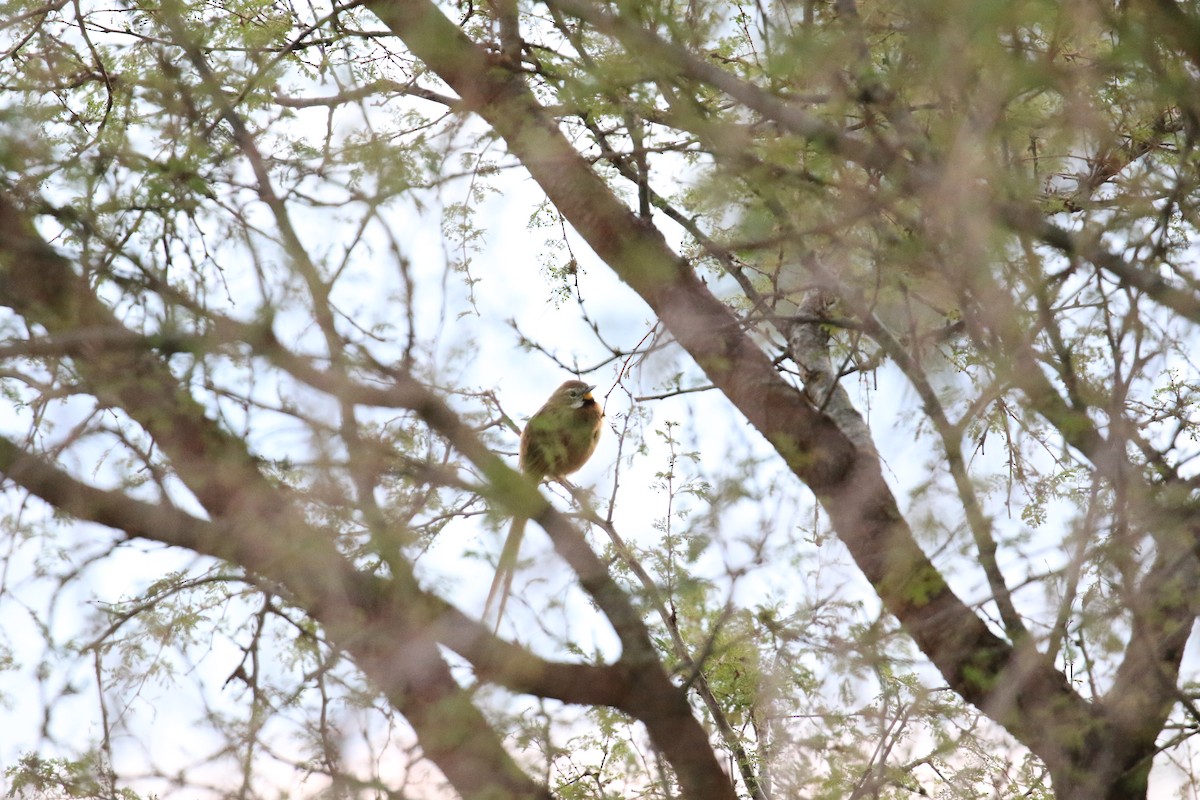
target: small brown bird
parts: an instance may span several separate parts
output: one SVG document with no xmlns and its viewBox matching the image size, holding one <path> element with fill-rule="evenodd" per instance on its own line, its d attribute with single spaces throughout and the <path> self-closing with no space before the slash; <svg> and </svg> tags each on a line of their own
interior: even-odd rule
<svg viewBox="0 0 1200 800">
<path fill-rule="evenodd" d="M 560 479 L 580 469 L 594 452 L 602 428 L 603 412 L 590 392 L 596 387 L 577 380 L 569 380 L 561 385 L 529 420 L 520 438 L 519 467 L 526 475 L 539 482 L 547 478 Z M 485 616 L 497 598 L 496 627 L 502 617 L 511 586 L 527 518 L 515 517 L 498 560 L 497 569 L 485 606 Z"/>
</svg>

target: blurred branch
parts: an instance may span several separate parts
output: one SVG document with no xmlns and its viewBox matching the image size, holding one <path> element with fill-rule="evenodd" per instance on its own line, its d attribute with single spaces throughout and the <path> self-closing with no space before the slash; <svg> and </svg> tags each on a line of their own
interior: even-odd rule
<svg viewBox="0 0 1200 800">
<path fill-rule="evenodd" d="M 838 130 L 820 118 L 782 100 L 754 84 L 742 80 L 687 50 L 620 16 L 610 13 L 599 4 L 585 0 L 553 0 L 549 4 L 589 23 L 598 31 L 616 38 L 628 50 L 651 62 L 657 70 L 669 75 L 681 75 L 720 90 L 735 100 L 781 126 L 784 130 L 810 140 L 816 145 L 865 166 L 882 167 L 887 163 L 888 156 L 865 141 Z"/>
<path fill-rule="evenodd" d="M 368 6 L 477 113 L 493 126 L 558 208 L 601 258 L 646 301 L 709 377 L 774 446 L 786 463 L 819 496 L 837 532 L 883 600 L 962 697 L 986 710 L 1058 770 L 1079 760 L 1075 732 L 1095 726 L 1094 712 L 1071 688 L 1061 673 L 1030 647 L 1015 650 L 998 638 L 951 590 L 917 544 L 881 474 L 877 455 L 855 445 L 838 425 L 780 377 L 766 357 L 726 308 L 702 285 L 686 263 L 671 251 L 658 231 L 630 212 L 588 167 L 523 84 L 514 77 L 489 68 L 490 58 L 426 0 L 377 0 Z M 644 58 L 662 59 L 667 52 L 694 77 L 738 92 L 835 150 L 867 159 L 858 143 L 778 103 L 694 58 L 588 4 L 572 0 L 561 7 L 611 29 Z M 705 785 L 708 765 L 693 774 L 680 770 L 686 785 Z M 652 737 L 662 746 L 653 723 L 647 721 Z"/>
<path fill-rule="evenodd" d="M 388 583 L 363 579 L 336 550 L 331 536 L 308 525 L 293 493 L 265 478 L 244 442 L 214 424 L 161 360 L 149 351 L 104 348 L 102 343 L 92 343 L 75 362 L 89 390 L 103 402 L 122 408 L 159 443 L 180 477 L 205 507 L 215 524 L 207 525 L 176 516 L 181 512 L 138 504 L 115 493 L 86 488 L 6 443 L 0 443 L 0 470 L 57 500 L 65 510 L 113 527 L 128 525 L 132 535 L 143 535 L 232 561 L 283 586 L 328 629 L 331 638 L 347 650 L 366 675 L 412 725 L 429 756 L 464 797 L 498 791 L 524 797 L 547 796 L 509 757 L 500 739 L 451 674 L 430 629 L 441 629 L 412 602 L 422 595 L 411 573 L 396 574 Z M 8 196 L 0 192 L 0 302 L 54 333 L 89 327 L 118 331 L 123 327 L 70 265 L 39 237 Z M 444 630 L 465 648 L 471 625 Z"/>
<path fill-rule="evenodd" d="M 455 111 L 461 101 L 457 98 L 417 86 L 384 79 L 379 79 L 369 84 L 344 91 L 334 95 L 315 97 L 300 97 L 280 95 L 275 96 L 274 101 L 285 107 L 298 108 L 326 107 L 360 102 L 371 97 L 380 97 L 386 100 L 389 95 L 404 95 L 437 103 Z"/>
<path fill-rule="evenodd" d="M 330 636 L 353 653 L 371 639 L 396 643 L 412 639 L 413 630 L 454 650 L 472 663 L 481 676 L 514 690 L 574 703 L 620 706 L 624 692 L 624 671 L 611 667 L 550 662 L 493 636 L 487 627 L 466 616 L 440 598 L 420 590 L 390 604 L 383 601 L 396 590 L 376 575 L 355 570 L 320 530 L 304 529 L 283 537 L 266 535 L 257 520 L 205 521 L 170 505 L 145 503 L 116 490 L 104 490 L 82 482 L 6 438 L 0 436 L 0 474 L 64 513 L 123 532 L 126 536 L 160 542 L 238 564 L 250 572 L 249 578 L 270 593 L 284 592 L 286 600 L 309 610 L 329 629 Z M 367 620 L 371 629 L 339 627 L 341 618 Z M 309 551 L 313 555 L 300 559 L 287 550 Z M 301 545 L 293 539 L 299 533 Z"/>
</svg>

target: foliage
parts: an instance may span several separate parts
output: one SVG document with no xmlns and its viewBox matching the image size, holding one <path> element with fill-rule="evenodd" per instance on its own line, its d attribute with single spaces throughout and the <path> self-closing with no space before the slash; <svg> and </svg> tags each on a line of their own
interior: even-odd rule
<svg viewBox="0 0 1200 800">
<path fill-rule="evenodd" d="M 0 754 L 13 796 L 413 796 L 714 797 L 1141 797 L 1195 784 L 1195 661 L 1186 654 L 1200 594 L 1196 351 L 1200 12 L 1195 3 L 1020 0 L 679 2 L 282 3 L 263 0 L 114 5 L 11 0 L 0 32 L 0 390 L 5 549 L 0 586 L 0 667 L 22 687 L 0 695 L 29 730 Z M 603 445 L 576 485 L 530 486 L 505 465 L 524 420 L 568 371 L 597 384 L 609 417 Z M 532 535 L 499 636 L 478 617 L 498 532 L 514 509 L 530 510 L 549 539 Z"/>
</svg>

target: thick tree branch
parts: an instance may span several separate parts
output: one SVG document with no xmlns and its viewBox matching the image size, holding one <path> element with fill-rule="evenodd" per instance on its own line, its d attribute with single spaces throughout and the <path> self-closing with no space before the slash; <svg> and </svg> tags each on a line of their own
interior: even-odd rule
<svg viewBox="0 0 1200 800">
<path fill-rule="evenodd" d="M 323 584 L 288 567 L 289 559 L 262 559 L 262 548 L 244 549 L 245 536 L 228 522 L 203 520 L 170 505 L 142 502 L 118 491 L 101 489 L 82 482 L 39 456 L 29 453 L 5 437 L 0 437 L 0 474 L 54 508 L 77 518 L 122 531 L 126 536 L 155 541 L 239 564 L 270 585 L 287 589 L 290 601 L 320 609 L 341 609 L 328 617 L 364 615 L 371 608 L 361 604 L 357 613 L 342 606 L 347 598 L 382 596 L 389 588 L 379 577 L 354 569 L 321 532 L 306 528 L 300 531 L 303 549 L 318 551 L 326 570 L 341 578 L 337 593 L 323 593 Z M 626 692 L 627 671 L 621 668 L 552 662 L 495 637 L 488 628 L 437 597 L 422 590 L 403 604 L 402 614 L 415 618 L 410 626 L 428 629 L 429 637 L 449 647 L 469 661 L 480 676 L 512 690 L 577 704 L 621 706 Z M 368 638 L 396 639 L 399 634 L 394 615 L 380 619 Z M 325 625 L 333 632 L 335 623 Z"/>
<path fill-rule="evenodd" d="M 649 304 L 713 382 L 773 445 L 793 471 L 817 493 L 841 538 L 887 605 L 959 693 L 998 720 L 1054 767 L 1076 760 L 1082 732 L 1092 731 L 1098 719 L 1052 664 L 1032 650 L 1016 651 L 989 631 L 982 621 L 952 592 L 915 542 L 882 476 L 876 454 L 856 448 L 840 428 L 780 378 L 769 361 L 720 302 L 713 297 L 656 230 L 627 210 L 580 158 L 523 84 L 493 62 L 428 0 L 376 0 L 368 6 L 477 113 L 493 126 L 558 208 L 603 260 Z"/>
<path fill-rule="evenodd" d="M 404 612 L 404 604 L 414 596 L 415 584 L 402 585 L 404 576 L 396 576 L 394 587 L 357 584 L 343 565 L 330 536 L 306 535 L 307 523 L 287 490 L 269 483 L 242 442 L 216 426 L 161 360 L 151 352 L 105 348 L 102 342 L 86 346 L 75 364 L 87 387 L 104 404 L 120 408 L 139 423 L 168 455 L 178 474 L 214 520 L 226 523 L 229 536 L 211 544 L 210 552 L 262 575 L 286 577 L 299 602 L 327 627 L 331 638 L 347 649 L 364 673 L 412 725 L 426 753 L 464 798 L 496 797 L 544 798 L 548 792 L 529 779 L 510 757 L 497 735 L 453 678 L 433 639 Z M 124 328 L 62 256 L 43 241 L 6 194 L 0 193 L 0 302 L 55 334 L 80 327 L 119 330 Z M 388 637 L 363 635 L 379 625 L 388 630 Z"/>
<path fill-rule="evenodd" d="M 465 798 L 499 789 L 513 796 L 539 796 L 542 791 L 519 771 L 476 709 L 452 680 L 425 625 L 465 648 L 464 636 L 454 623 L 462 620 L 403 617 L 401 607 L 421 594 L 410 573 L 395 576 L 396 587 L 352 581 L 328 567 L 340 558 L 328 537 L 300 535 L 309 528 L 285 490 L 268 483 L 240 442 L 215 426 L 154 354 L 123 347 L 112 350 L 86 346 L 79 364 L 97 396 L 106 395 L 152 434 L 214 518 L 229 522 L 234 533 L 215 554 L 267 575 L 291 575 L 304 587 L 302 604 L 330 628 L 330 635 L 344 644 L 364 671 L 412 723 L 426 751 Z M 544 528 L 620 631 L 626 649 L 610 675 L 625 675 L 618 694 L 611 679 L 595 683 L 609 688 L 603 700 L 646 722 L 652 737 L 699 797 L 730 798 L 732 789 L 685 697 L 664 672 L 640 618 L 575 527 L 543 499 L 534 486 L 504 464 L 432 393 L 403 373 L 393 374 L 393 386 L 377 393 L 305 366 L 302 359 L 283 357 L 281 347 L 273 353 L 306 379 L 342 398 L 413 409 L 483 471 L 500 497 L 524 510 Z M 0 194 L 0 276 L 0 300 L 54 331 L 70 329 L 73 323 L 120 331 L 122 326 L 61 257 L 40 239 L 7 198 Z M 393 614 L 401 615 L 386 635 L 370 636 L 362 620 L 381 625 Z M 522 687 L 537 689 L 537 670 L 525 670 Z M 480 661 L 485 669 L 513 663 L 511 656 Z M 272 341 L 268 333 L 260 333 L 260 343 Z"/>
</svg>

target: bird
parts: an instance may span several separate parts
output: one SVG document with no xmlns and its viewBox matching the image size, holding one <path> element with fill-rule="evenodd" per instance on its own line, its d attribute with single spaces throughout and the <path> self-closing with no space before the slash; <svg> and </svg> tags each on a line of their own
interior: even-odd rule
<svg viewBox="0 0 1200 800">
<path fill-rule="evenodd" d="M 539 483 L 547 479 L 559 480 L 581 468 L 594 452 L 602 430 L 603 412 L 591 393 L 595 386 L 579 380 L 568 380 L 557 388 L 542 407 L 528 421 L 520 438 L 519 467 L 527 477 Z M 498 602 L 496 617 L 497 631 L 508 598 L 527 518 L 517 515 L 512 522 L 498 561 L 496 572 L 485 605 L 485 618 L 494 602 Z"/>
</svg>

